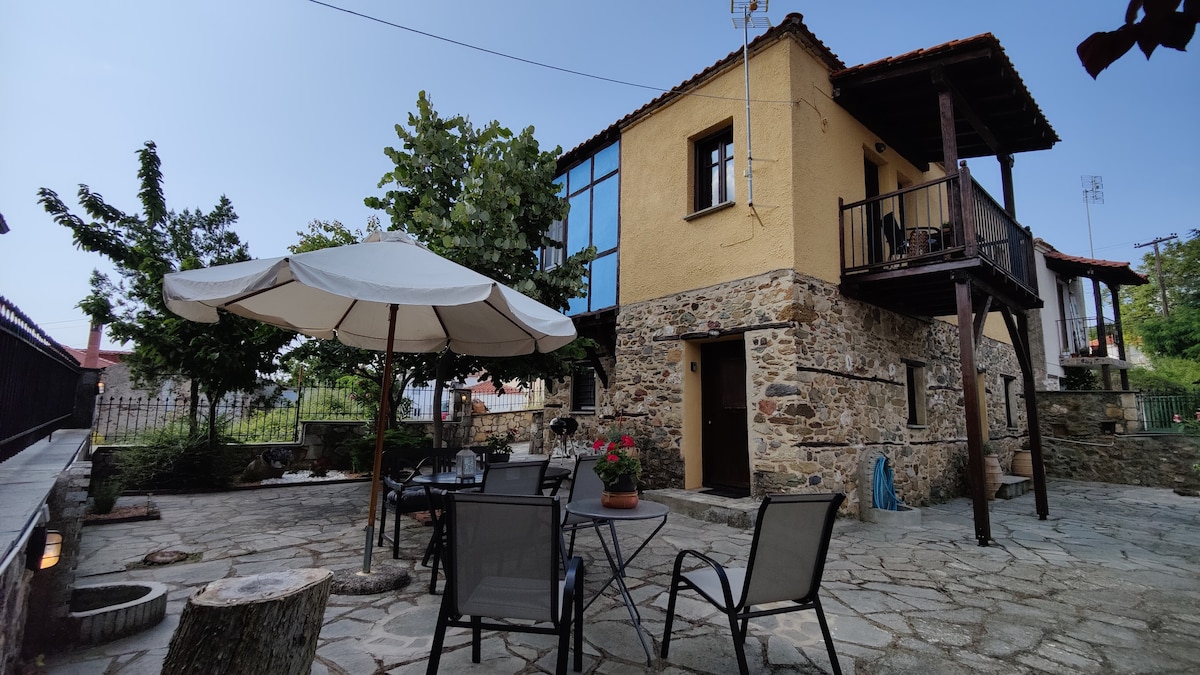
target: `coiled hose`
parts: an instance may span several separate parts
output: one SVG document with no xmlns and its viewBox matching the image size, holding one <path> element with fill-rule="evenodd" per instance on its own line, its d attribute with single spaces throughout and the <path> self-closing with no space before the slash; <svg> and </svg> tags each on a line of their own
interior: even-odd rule
<svg viewBox="0 0 1200 675">
<path fill-rule="evenodd" d="M 892 511 L 899 511 L 899 506 L 902 502 L 897 498 L 894 488 L 893 475 L 890 463 L 886 457 L 881 456 L 876 459 L 873 481 L 873 508 Z"/>
</svg>

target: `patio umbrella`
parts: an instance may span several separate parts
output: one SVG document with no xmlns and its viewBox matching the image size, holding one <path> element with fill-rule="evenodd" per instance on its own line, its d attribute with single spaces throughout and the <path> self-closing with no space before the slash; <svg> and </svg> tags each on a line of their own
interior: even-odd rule
<svg viewBox="0 0 1200 675">
<path fill-rule="evenodd" d="M 162 285 L 167 308 L 186 319 L 215 323 L 221 310 L 322 339 L 334 339 L 351 346 L 386 352 L 383 391 L 377 436 L 363 572 L 370 573 L 373 531 L 393 352 L 437 352 L 447 348 L 458 354 L 493 357 L 552 351 L 571 342 L 576 335 L 572 321 L 563 314 L 485 276 L 435 254 L 401 231 L 376 231 L 359 243 L 268 259 L 260 259 L 166 274 Z"/>
</svg>

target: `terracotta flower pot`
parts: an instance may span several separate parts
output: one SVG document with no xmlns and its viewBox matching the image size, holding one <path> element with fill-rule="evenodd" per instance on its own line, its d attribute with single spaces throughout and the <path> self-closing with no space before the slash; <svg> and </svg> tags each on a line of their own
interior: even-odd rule
<svg viewBox="0 0 1200 675">
<path fill-rule="evenodd" d="M 605 484 L 605 488 L 601 495 L 601 504 L 608 508 L 620 508 L 625 509 L 637 507 L 638 499 L 636 481 L 632 475 L 623 475 L 611 483 Z"/>
<path fill-rule="evenodd" d="M 985 490 L 988 500 L 993 500 L 1002 483 L 1003 472 L 999 463 L 998 457 L 991 455 L 984 456 L 985 470 Z"/>
</svg>

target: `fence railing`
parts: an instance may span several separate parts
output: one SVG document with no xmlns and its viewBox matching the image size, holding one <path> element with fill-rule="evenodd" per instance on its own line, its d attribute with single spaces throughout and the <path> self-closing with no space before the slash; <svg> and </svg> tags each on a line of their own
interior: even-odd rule
<svg viewBox="0 0 1200 675">
<path fill-rule="evenodd" d="M 1187 394 L 1172 395 L 1137 394 L 1137 403 L 1143 429 L 1148 432 L 1183 432 L 1183 421 L 1192 420 L 1200 420 L 1200 389 Z"/>
<path fill-rule="evenodd" d="M 283 389 L 270 396 L 235 395 L 221 399 L 215 408 L 222 436 L 240 442 L 293 442 L 298 440 L 300 421 L 356 420 L 371 421 L 378 407 L 375 401 L 364 402 L 352 388 L 313 386 L 299 389 Z M 189 397 L 153 398 L 102 396 L 97 402 L 93 432 L 95 443 L 117 444 L 134 442 L 160 430 L 172 429 L 183 430 L 189 422 L 191 403 Z M 475 398 L 480 412 L 506 412 L 541 408 L 544 403 L 544 389 L 539 386 L 527 391 L 498 394 L 476 393 Z M 410 421 L 432 421 L 433 387 L 407 387 L 401 409 L 401 418 Z M 197 425 L 202 428 L 207 427 L 209 404 L 203 396 L 197 404 Z M 454 419 L 452 390 L 448 387 L 443 395 L 443 419 Z"/>
<path fill-rule="evenodd" d="M 71 420 L 75 410 L 75 398 L 81 371 L 78 364 L 61 345 L 51 338 L 7 299 L 0 296 L 0 461 L 4 461 Z"/>
</svg>

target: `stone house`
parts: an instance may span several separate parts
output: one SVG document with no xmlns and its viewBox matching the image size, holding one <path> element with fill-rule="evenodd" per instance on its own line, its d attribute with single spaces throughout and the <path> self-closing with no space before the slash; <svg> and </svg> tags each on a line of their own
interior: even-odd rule
<svg viewBox="0 0 1200 675">
<path fill-rule="evenodd" d="M 559 181 L 572 209 L 551 231 L 569 253 L 595 245 L 588 295 L 570 307 L 580 333 L 598 343 L 567 384 L 547 394 L 546 417 L 571 415 L 583 440 L 616 423 L 643 439 L 644 487 L 707 488 L 733 495 L 786 491 L 845 491 L 853 513 L 863 466 L 882 453 L 893 462 L 899 496 L 913 505 L 956 496 L 983 474 L 983 443 L 990 439 L 1006 458 L 1028 434 L 1032 386 L 1026 313 L 1040 307 L 1029 231 L 1016 223 L 1011 177 L 1013 153 L 1050 148 L 1058 139 L 995 38 L 990 33 L 849 68 L 793 14 L 758 37 L 561 156 Z M 1005 195 L 999 203 L 971 179 L 963 159 L 990 156 L 999 160 Z M 547 249 L 542 262 L 554 266 L 562 253 Z M 985 504 L 980 538 L 988 536 Z"/>
</svg>

